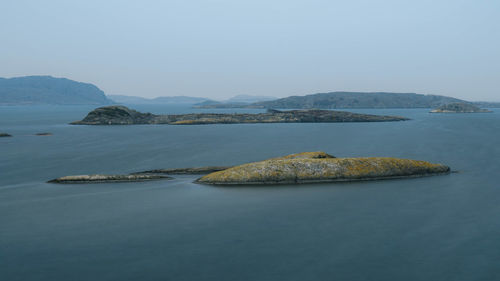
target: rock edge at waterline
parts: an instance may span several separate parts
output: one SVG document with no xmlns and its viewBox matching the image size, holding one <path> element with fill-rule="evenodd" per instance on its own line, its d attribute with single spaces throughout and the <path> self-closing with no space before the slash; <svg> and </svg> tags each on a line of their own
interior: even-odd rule
<svg viewBox="0 0 500 281">
<path fill-rule="evenodd" d="M 97 174 L 95 175 L 80 175 L 66 176 L 55 179 L 48 181 L 48 183 L 70 184 L 85 183 L 100 183 L 123 182 L 137 182 L 141 181 L 162 180 L 172 179 L 171 177 L 159 175 L 132 174 L 126 175 L 105 175 Z"/>
</svg>

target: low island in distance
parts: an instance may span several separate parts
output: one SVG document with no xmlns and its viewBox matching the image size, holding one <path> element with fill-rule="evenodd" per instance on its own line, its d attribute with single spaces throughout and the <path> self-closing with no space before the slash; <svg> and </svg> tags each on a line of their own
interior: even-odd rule
<svg viewBox="0 0 500 281">
<path fill-rule="evenodd" d="M 430 113 L 491 113 L 492 111 L 486 109 L 482 109 L 472 104 L 466 103 L 451 103 L 449 104 L 443 105 L 435 109 L 430 111 Z"/>
<path fill-rule="evenodd" d="M 249 113 L 235 113 L 231 114 L 223 113 L 194 113 L 170 115 L 157 115 L 150 113 L 142 113 L 128 108 L 124 106 L 104 106 L 96 109 L 90 112 L 84 119 L 70 123 L 74 125 L 125 125 L 148 124 L 190 125 L 211 124 L 229 124 L 252 123 L 321 123 L 344 122 L 373 122 L 404 121 L 409 119 L 404 117 L 353 113 L 344 111 L 320 110 L 316 109 L 302 110 L 289 110 L 285 111 L 270 109 L 266 112 L 253 114 Z"/>
</svg>

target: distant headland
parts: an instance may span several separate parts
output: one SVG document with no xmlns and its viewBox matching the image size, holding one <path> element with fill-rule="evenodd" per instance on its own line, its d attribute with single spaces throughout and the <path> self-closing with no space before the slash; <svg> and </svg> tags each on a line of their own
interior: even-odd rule
<svg viewBox="0 0 500 281">
<path fill-rule="evenodd" d="M 57 78 L 50 76 L 24 76 L 26 77 L 4 78 L 0 78 L 0 105 L 28 105 L 45 104 L 68 105 L 103 105 L 110 104 L 113 102 L 106 97 L 103 91 L 93 84 L 79 82 L 64 78 Z"/>
<path fill-rule="evenodd" d="M 157 115 L 149 113 L 142 113 L 128 108 L 124 106 L 108 106 L 98 108 L 90 112 L 83 120 L 72 122 L 73 125 L 119 125 L 152 124 L 187 125 L 212 124 L 227 124 L 250 123 L 321 123 L 344 122 L 371 122 L 404 121 L 410 119 L 398 116 L 392 116 L 361 114 L 342 111 L 318 110 L 292 110 L 288 111 L 270 110 L 265 113 L 252 114 L 246 113 L 223 114 L 219 113 L 197 113 L 173 115 Z"/>
</svg>

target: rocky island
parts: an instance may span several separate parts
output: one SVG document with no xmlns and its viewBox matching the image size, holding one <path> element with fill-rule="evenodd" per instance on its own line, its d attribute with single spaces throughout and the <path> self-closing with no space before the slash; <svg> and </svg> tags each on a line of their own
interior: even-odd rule
<svg viewBox="0 0 500 281">
<path fill-rule="evenodd" d="M 340 158 L 321 152 L 305 152 L 232 167 L 215 166 L 191 168 L 161 169 L 152 170 L 123 175 L 82 175 L 61 177 L 47 182 L 52 183 L 66 184 L 79 183 L 104 183 L 144 181 L 164 179 L 173 179 L 169 175 L 206 175 L 194 181 L 197 183 L 217 185 L 247 185 L 270 184 L 291 184 L 374 180 L 404 178 L 425 176 L 450 173 L 450 167 L 440 164 L 434 164 L 424 161 L 382 157 L 352 158 Z"/>
<path fill-rule="evenodd" d="M 482 109 L 472 104 L 466 103 L 451 103 L 439 107 L 429 112 L 434 113 L 486 113 L 493 112 L 485 109 Z"/>
<path fill-rule="evenodd" d="M 219 113 L 198 113 L 171 115 L 157 115 L 149 113 L 142 113 L 128 108 L 124 106 L 108 106 L 98 108 L 90 112 L 83 120 L 72 122 L 73 125 L 118 125 L 151 124 L 186 125 L 207 124 L 226 124 L 249 123 L 319 123 L 342 122 L 370 122 L 403 121 L 410 119 L 398 116 L 390 116 L 363 114 L 354 113 L 342 111 L 320 110 L 315 109 L 305 110 L 297 110 L 283 111 L 270 109 L 265 113 L 252 114 L 246 113 L 225 114 Z"/>
<path fill-rule="evenodd" d="M 0 137 L 11 137 L 13 136 L 7 133 L 0 133 Z"/>
<path fill-rule="evenodd" d="M 289 184 L 351 181 L 372 180 L 404 178 L 450 173 L 450 167 L 440 164 L 434 164 L 424 161 L 382 157 L 354 158 L 336 158 L 323 152 L 309 152 L 278 158 L 236 166 L 225 170 L 209 174 L 197 180 L 198 183 L 218 185 L 246 185 L 269 184 Z"/>
</svg>

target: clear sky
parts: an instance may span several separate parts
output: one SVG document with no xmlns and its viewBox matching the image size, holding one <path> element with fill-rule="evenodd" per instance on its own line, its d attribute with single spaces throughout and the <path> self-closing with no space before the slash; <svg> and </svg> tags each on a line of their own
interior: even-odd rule
<svg viewBox="0 0 500 281">
<path fill-rule="evenodd" d="M 266 95 L 279 97 L 333 91 L 388 91 L 439 94 L 474 100 L 500 101 L 500 0 L 390 0 L 382 1 L 355 0 L 335 1 L 305 0 L 301 1 L 287 0 L 204 0 L 129 1 L 81 0 L 42 1 L 0 0 L 0 78 L 29 75 L 49 75 L 93 83 L 109 94 L 122 94 L 148 97 L 182 95 L 223 98 L 239 94 Z"/>
</svg>

